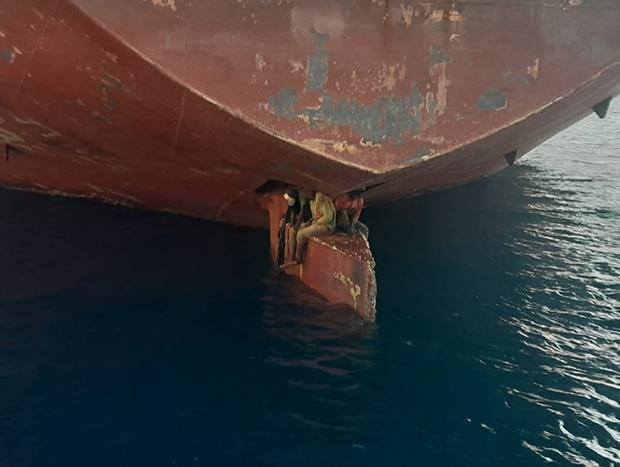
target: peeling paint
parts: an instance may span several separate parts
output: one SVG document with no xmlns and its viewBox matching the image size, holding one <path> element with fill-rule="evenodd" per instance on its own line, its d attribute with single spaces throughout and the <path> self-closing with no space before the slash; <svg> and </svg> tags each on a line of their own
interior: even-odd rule
<svg viewBox="0 0 620 467">
<path fill-rule="evenodd" d="M 327 45 L 330 36 L 311 30 L 310 34 L 316 51 L 308 57 L 304 91 L 316 91 L 320 95 L 311 97 L 315 104 L 300 106 L 301 99 L 296 89 L 292 87 L 284 87 L 268 98 L 267 103 L 258 107 L 282 117 L 300 119 L 312 128 L 345 126 L 361 137 L 359 144 L 364 147 L 378 147 L 386 143 L 403 144 L 406 137 L 417 138 L 422 130 L 435 124 L 437 117 L 446 113 L 448 101 L 448 89 L 451 83 L 447 78 L 447 66 L 451 60 L 444 50 L 436 44 L 429 47 L 430 61 L 429 73 L 432 79 L 423 96 L 418 87 L 416 81 L 411 81 L 409 94 L 404 96 L 395 96 L 391 93 L 400 81 L 405 79 L 407 69 L 401 64 L 384 64 L 375 78 L 362 80 L 358 78 L 356 69 L 352 71 L 350 87 L 359 94 L 363 83 L 370 90 L 387 92 L 370 102 L 359 103 L 356 99 L 332 95 L 327 89 L 329 60 Z M 332 141 L 307 139 L 304 143 L 306 147 L 322 152 L 328 149 L 340 152 L 352 150 L 355 145 L 344 146 L 340 143 L 334 146 Z"/>
<path fill-rule="evenodd" d="M 105 54 L 107 58 L 111 60 L 113 63 L 117 64 L 118 62 L 118 56 L 110 52 L 104 51 Z"/>
<path fill-rule="evenodd" d="M 340 153 L 347 152 L 351 154 L 355 154 L 358 150 L 357 146 L 353 144 L 350 144 L 345 141 L 335 141 L 327 139 L 320 139 L 306 139 L 302 141 L 303 145 L 311 149 L 317 150 L 320 152 L 324 152 L 326 148 L 330 148 L 335 151 Z"/>
<path fill-rule="evenodd" d="M 313 30 L 311 33 L 312 40 L 315 46 L 316 50 L 314 54 L 308 57 L 307 63 L 306 82 L 307 89 L 312 90 L 323 90 L 326 85 L 328 76 L 328 53 L 326 47 L 329 36 L 325 34 L 320 34 Z"/>
<path fill-rule="evenodd" d="M 445 63 L 449 62 L 448 56 L 446 54 L 440 47 L 435 45 L 431 45 L 429 50 L 431 57 L 431 65 L 434 66 Z"/>
<path fill-rule="evenodd" d="M 432 150 L 426 147 L 420 147 L 416 152 L 405 160 L 405 163 L 410 163 L 418 161 L 423 160 L 428 156 L 432 154 Z"/>
<path fill-rule="evenodd" d="M 15 60 L 15 52 L 12 50 L 8 48 L 4 48 L 0 49 L 0 59 L 4 62 L 9 64 L 13 64 Z"/>
<path fill-rule="evenodd" d="M 414 13 L 414 9 L 412 5 L 405 5 L 403 2 L 401 5 L 401 12 L 404 24 L 408 27 L 412 24 L 413 17 Z"/>
<path fill-rule="evenodd" d="M 308 108 L 293 112 L 294 106 L 293 102 L 297 102 L 297 95 L 294 89 L 289 89 L 287 106 L 283 107 L 285 113 L 275 112 L 286 117 L 285 112 L 306 116 L 310 126 L 314 127 L 321 123 L 331 126 L 349 126 L 358 134 L 362 136 L 362 143 L 380 144 L 390 141 L 400 145 L 406 135 L 416 136 L 420 129 L 419 107 L 424 102 L 415 82 L 414 81 L 409 97 L 380 96 L 372 104 L 366 105 L 354 101 L 334 98 L 328 94 L 324 94 L 321 99 L 321 104 L 318 109 Z"/>
<path fill-rule="evenodd" d="M 203 176 L 209 176 L 207 177 L 213 176 L 213 174 L 209 172 L 200 169 L 194 168 L 190 168 L 190 171 Z"/>
<path fill-rule="evenodd" d="M 478 103 L 478 107 L 484 110 L 500 110 L 506 108 L 508 103 L 506 94 L 504 91 L 497 89 L 489 89 L 480 97 Z"/>
<path fill-rule="evenodd" d="M 436 96 L 435 95 L 436 102 L 436 108 L 431 113 L 431 110 L 427 108 L 427 111 L 434 117 L 439 116 L 444 114 L 447 108 L 447 100 L 448 88 L 451 83 L 446 77 L 446 63 L 441 63 L 438 68 L 435 68 L 432 73 L 433 75 L 439 69 Z"/>
<path fill-rule="evenodd" d="M 386 90 L 387 91 L 391 91 L 395 88 L 399 81 L 404 80 L 406 73 L 406 67 L 400 64 L 388 65 L 384 63 L 378 74 L 377 84 L 373 85 L 372 89 L 376 91 Z"/>
<path fill-rule="evenodd" d="M 446 20 L 452 22 L 460 22 L 464 21 L 465 17 L 460 11 L 453 9 L 435 9 L 430 15 L 428 21 L 437 22 L 441 22 L 439 21 Z"/>
<path fill-rule="evenodd" d="M 429 21 L 438 22 L 444 19 L 444 10 L 434 10 L 430 16 L 429 19 Z"/>
<path fill-rule="evenodd" d="M 292 60 L 289 60 L 289 64 L 291 67 L 291 73 L 296 73 L 300 71 L 303 71 L 305 68 L 302 62 L 300 61 L 294 60 L 290 59 Z"/>
<path fill-rule="evenodd" d="M 172 9 L 170 10 L 177 11 L 176 0 L 143 0 L 146 1 L 150 1 L 153 5 L 163 7 L 168 7 Z"/>
<path fill-rule="evenodd" d="M 106 192 L 116 197 L 118 197 L 122 199 L 131 201 L 133 203 L 139 204 L 140 200 L 137 198 L 128 194 L 124 193 L 114 190 L 107 188 Z"/>
<path fill-rule="evenodd" d="M 348 126 L 360 136 L 362 145 L 390 142 L 401 145 L 406 134 L 414 137 L 419 134 L 421 123 L 421 107 L 424 101 L 415 81 L 411 85 L 410 95 L 404 97 L 388 96 L 380 96 L 370 104 L 361 104 L 353 100 L 333 97 L 325 89 L 328 71 L 328 59 L 326 44 L 329 36 L 311 32 L 317 52 L 308 58 L 308 68 L 305 88 L 322 92 L 319 106 L 296 109 L 299 99 L 296 89 L 289 87 L 283 88 L 268 100 L 268 107 L 273 113 L 288 118 L 301 118 L 313 127 L 323 124 L 330 126 Z"/>
<path fill-rule="evenodd" d="M 266 63 L 264 58 L 261 54 L 257 53 L 255 56 L 255 65 L 257 70 L 259 71 L 263 71 L 264 67 L 265 69 Z"/>
<path fill-rule="evenodd" d="M 112 123 L 111 119 L 110 119 L 96 110 L 94 110 L 91 114 L 94 118 L 105 123 L 109 125 L 112 125 Z"/>
<path fill-rule="evenodd" d="M 101 93 L 102 91 L 102 99 L 106 108 L 111 111 L 115 109 L 116 104 L 112 98 L 112 94 L 111 94 L 113 90 L 123 90 L 123 84 L 121 80 L 113 75 L 107 72 L 103 72 L 99 79 L 102 84 Z"/>
<path fill-rule="evenodd" d="M 100 78 L 100 80 L 104 85 L 118 89 L 122 89 L 123 85 L 122 81 L 118 78 L 107 72 L 103 72 Z"/>
<path fill-rule="evenodd" d="M 10 131 L 0 127 L 0 139 L 4 144 L 15 145 L 21 145 L 26 142 L 22 137 Z"/>
<path fill-rule="evenodd" d="M 45 138 L 57 138 L 62 136 L 60 133 L 49 127 L 33 119 L 27 118 L 29 119 L 21 119 L 17 117 L 14 117 L 14 121 L 20 124 L 24 125 L 28 125 L 37 127 L 45 131 L 41 136 Z"/>
<path fill-rule="evenodd" d="M 525 87 L 529 86 L 530 82 L 528 77 L 524 74 L 520 73 L 513 73 L 510 71 L 504 73 L 504 79 L 507 83 L 512 84 L 519 85 Z"/>
<path fill-rule="evenodd" d="M 33 11 L 42 22 L 45 19 L 43 15 L 38 9 L 33 7 L 32 9 Z"/>
<path fill-rule="evenodd" d="M 298 99 L 296 90 L 292 88 L 283 88 L 275 95 L 269 98 L 269 105 L 276 114 L 286 117 L 290 117 L 295 116 L 295 109 Z"/>
<path fill-rule="evenodd" d="M 234 167 L 228 166 L 230 167 L 217 167 L 216 166 L 215 171 L 221 174 L 228 175 L 230 175 L 239 174 L 243 172 L 239 169 Z"/>
<path fill-rule="evenodd" d="M 349 287 L 348 290 L 351 295 L 353 299 L 354 305 L 354 309 L 357 305 L 357 300 L 359 296 L 360 298 L 361 293 L 361 289 L 359 285 L 355 284 L 351 279 L 346 276 L 341 272 L 337 272 L 333 274 L 334 278 L 341 282 L 345 287 Z"/>
<path fill-rule="evenodd" d="M 536 58 L 533 65 L 528 66 L 527 69 L 527 75 L 531 77 L 531 78 L 535 80 L 537 79 L 539 75 L 539 71 L 540 59 Z"/>
</svg>

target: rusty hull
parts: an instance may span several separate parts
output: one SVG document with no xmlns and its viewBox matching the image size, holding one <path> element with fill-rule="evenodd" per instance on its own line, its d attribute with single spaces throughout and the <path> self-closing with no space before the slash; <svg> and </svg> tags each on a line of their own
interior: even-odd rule
<svg viewBox="0 0 620 467">
<path fill-rule="evenodd" d="M 270 180 L 304 186 L 334 195 L 353 188 L 372 187 L 366 194 L 367 203 L 385 202 L 459 184 L 502 170 L 541 142 L 588 114 L 593 106 L 620 91 L 620 4 L 615 0 L 434 1 L 338 0 L 0 0 L 0 135 L 6 161 L 0 164 L 1 186 L 93 198 L 251 226 L 266 226 L 267 218 L 258 206 L 260 188 Z"/>
<path fill-rule="evenodd" d="M 331 303 L 345 305 L 352 309 L 365 320 L 374 321 L 376 317 L 376 306 L 377 286 L 375 274 L 375 262 L 368 241 L 359 235 L 351 236 L 341 233 L 312 238 L 310 237 L 302 264 L 283 267 L 284 272 L 297 278 Z M 261 205 L 269 212 L 270 249 L 272 259 L 275 263 L 277 255 L 278 233 L 281 218 L 288 208 L 281 192 L 276 191 L 264 196 L 261 200 Z"/>
</svg>

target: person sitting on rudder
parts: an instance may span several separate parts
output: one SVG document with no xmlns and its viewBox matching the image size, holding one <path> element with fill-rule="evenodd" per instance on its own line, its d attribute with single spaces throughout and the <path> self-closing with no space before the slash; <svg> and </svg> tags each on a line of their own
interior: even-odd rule
<svg viewBox="0 0 620 467">
<path fill-rule="evenodd" d="M 277 264 L 280 266 L 284 263 L 285 255 L 285 249 L 288 237 L 288 233 L 290 228 L 300 216 L 301 206 L 298 189 L 290 188 L 283 194 L 283 197 L 287 203 L 287 209 L 281 219 L 278 231 L 278 243 L 276 259 Z"/>
<path fill-rule="evenodd" d="M 302 262 L 304 249 L 309 238 L 333 233 L 335 229 L 336 217 L 336 213 L 334 205 L 331 199 L 323 193 L 317 192 L 313 200 L 309 201 L 312 214 L 312 220 L 308 223 L 304 223 L 297 233 L 296 240 L 296 245 L 294 262 L 298 263 Z"/>
<path fill-rule="evenodd" d="M 352 236 L 358 233 L 367 239 L 369 232 L 368 227 L 359 220 L 364 204 L 364 200 L 359 191 L 351 191 L 353 192 L 343 194 L 337 197 L 334 202 L 336 210 L 336 226 L 338 231 L 342 231 Z"/>
<path fill-rule="evenodd" d="M 291 193 L 285 194 L 285 198 L 290 207 L 291 202 L 289 200 L 290 196 L 294 196 L 294 204 L 295 208 L 293 216 L 287 222 L 285 228 L 286 248 L 285 257 L 287 263 L 293 261 L 296 249 L 296 240 L 298 232 L 305 222 L 309 222 L 312 217 L 311 211 L 308 199 L 314 194 L 310 191 L 305 189 L 293 189 Z"/>
</svg>

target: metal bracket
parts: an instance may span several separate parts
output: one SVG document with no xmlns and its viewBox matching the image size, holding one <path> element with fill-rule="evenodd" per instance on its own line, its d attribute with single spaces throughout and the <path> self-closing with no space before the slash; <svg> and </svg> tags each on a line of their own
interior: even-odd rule
<svg viewBox="0 0 620 467">
<path fill-rule="evenodd" d="M 504 157 L 509 166 L 511 166 L 515 163 L 517 156 L 517 150 L 515 150 L 508 153 L 504 154 Z"/>
<path fill-rule="evenodd" d="M 606 117 L 610 104 L 611 100 L 611 96 L 610 96 L 594 106 L 592 109 L 597 114 L 600 119 L 604 119 Z"/>
</svg>

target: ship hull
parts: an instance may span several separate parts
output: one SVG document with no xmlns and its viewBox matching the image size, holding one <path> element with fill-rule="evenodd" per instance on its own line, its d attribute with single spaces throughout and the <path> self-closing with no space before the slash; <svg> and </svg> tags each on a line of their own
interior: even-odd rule
<svg viewBox="0 0 620 467">
<path fill-rule="evenodd" d="M 300 185 L 333 195 L 363 187 L 368 204 L 385 202 L 465 183 L 502 170 L 537 145 L 588 114 L 593 107 L 620 92 L 620 6 L 607 0 L 533 1 L 519 5 L 504 1 L 478 2 L 303 1 L 296 2 L 148 0 L 0 0 L 0 141 L 4 143 L 6 163 L 0 164 L 0 184 L 7 187 L 91 198 L 244 225 L 267 227 L 268 221 L 259 201 L 271 184 Z"/>
</svg>

